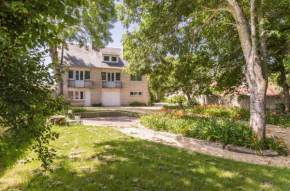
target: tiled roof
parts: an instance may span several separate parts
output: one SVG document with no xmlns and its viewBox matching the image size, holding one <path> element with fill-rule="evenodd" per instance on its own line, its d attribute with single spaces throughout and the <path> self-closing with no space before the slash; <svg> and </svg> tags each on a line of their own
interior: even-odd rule
<svg viewBox="0 0 290 191">
<path fill-rule="evenodd" d="M 86 46 L 80 47 L 79 45 L 73 44 L 68 44 L 67 49 L 65 48 L 63 52 L 63 65 L 66 66 L 88 67 L 96 67 L 111 68 L 109 67 L 116 68 L 121 68 L 127 63 L 126 61 L 122 59 L 121 54 L 122 56 L 122 49 L 120 48 L 115 48 L 107 47 L 99 51 L 94 49 L 91 48 L 93 47 L 84 47 Z M 118 61 L 119 62 L 115 63 L 102 62 L 102 54 L 113 55 L 118 56 Z"/>
</svg>

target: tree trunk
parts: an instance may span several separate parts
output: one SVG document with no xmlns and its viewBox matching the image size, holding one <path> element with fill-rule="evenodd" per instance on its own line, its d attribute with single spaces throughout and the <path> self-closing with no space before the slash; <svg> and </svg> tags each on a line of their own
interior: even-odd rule
<svg viewBox="0 0 290 191">
<path fill-rule="evenodd" d="M 258 138 L 264 138 L 266 130 L 266 101 L 267 79 L 267 65 L 265 65 L 266 61 L 264 57 L 266 55 L 266 51 L 265 47 L 261 47 L 262 56 L 261 59 L 257 49 L 257 38 L 256 33 L 255 10 L 255 0 L 251 0 L 250 5 L 250 27 L 244 13 L 237 0 L 227 0 L 231 8 L 231 12 L 236 21 L 237 25 L 238 32 L 243 52 L 246 62 L 247 70 L 246 75 L 249 87 L 250 93 L 250 126 L 256 134 Z M 265 38 L 260 35 L 260 42 L 265 42 Z"/>
<path fill-rule="evenodd" d="M 54 74 L 56 78 L 56 86 L 57 90 L 56 95 L 57 97 L 63 94 L 63 82 L 61 73 L 61 69 L 60 64 L 58 58 L 57 45 L 54 45 L 49 47 L 50 55 L 52 62 L 53 64 L 54 62 Z"/>
<path fill-rule="evenodd" d="M 191 97 L 189 93 L 186 93 L 187 98 L 188 100 L 189 106 L 193 106 L 192 105 Z"/>
<path fill-rule="evenodd" d="M 286 74 L 284 66 L 282 66 L 280 70 L 281 76 L 281 81 L 283 88 L 283 96 L 285 108 L 285 112 L 286 111 L 288 112 L 289 110 L 290 102 L 289 87 L 286 80 Z"/>
</svg>

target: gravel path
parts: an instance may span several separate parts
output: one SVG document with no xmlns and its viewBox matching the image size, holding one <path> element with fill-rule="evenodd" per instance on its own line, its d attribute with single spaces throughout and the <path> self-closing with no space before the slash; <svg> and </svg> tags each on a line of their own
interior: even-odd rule
<svg viewBox="0 0 290 191">
<path fill-rule="evenodd" d="M 132 137 L 138 138 L 140 139 L 158 143 L 188 150 L 193 151 L 204 154 L 240 161 L 255 164 L 261 164 L 273 166 L 286 167 L 290 168 L 290 156 L 267 157 L 233 152 L 219 148 L 210 145 L 205 141 L 192 138 L 182 137 L 181 135 L 164 132 L 157 131 L 141 126 L 138 118 L 130 117 L 100 117 L 98 118 L 82 119 L 84 125 L 109 126 L 122 132 Z M 290 130 L 286 129 L 278 128 L 271 128 L 273 133 L 281 135 L 286 138 L 290 136 Z"/>
</svg>

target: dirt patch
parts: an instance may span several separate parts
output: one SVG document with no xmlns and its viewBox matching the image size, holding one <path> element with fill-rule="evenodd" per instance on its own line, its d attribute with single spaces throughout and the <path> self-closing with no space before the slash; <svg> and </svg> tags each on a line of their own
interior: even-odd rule
<svg viewBox="0 0 290 191">
<path fill-rule="evenodd" d="M 260 164 L 273 166 L 286 167 L 290 168 L 290 156 L 283 156 L 273 157 L 259 156 L 250 154 L 238 153 L 222 149 L 218 147 L 212 146 L 205 141 L 192 138 L 184 137 L 180 135 L 166 132 L 162 132 L 153 130 L 140 125 L 138 118 L 130 117 L 107 117 L 103 118 L 98 118 L 84 119 L 83 122 L 84 125 L 109 126 L 122 132 L 132 137 L 138 138 L 140 139 L 158 143 L 192 151 L 204 154 L 211 155 L 234 160 L 239 161 L 255 164 Z M 287 145 L 289 142 L 289 137 L 290 133 L 289 129 L 279 128 L 269 128 L 272 130 L 271 134 L 279 136 L 284 135 L 284 139 Z"/>
</svg>

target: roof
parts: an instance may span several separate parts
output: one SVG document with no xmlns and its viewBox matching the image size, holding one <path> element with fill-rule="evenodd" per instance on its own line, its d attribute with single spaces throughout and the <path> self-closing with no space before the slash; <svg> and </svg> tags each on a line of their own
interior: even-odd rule
<svg viewBox="0 0 290 191">
<path fill-rule="evenodd" d="M 122 68 L 124 65 L 129 64 L 124 60 L 123 60 L 121 56 L 122 54 L 122 49 L 120 48 L 115 48 L 107 47 L 99 51 L 94 49 L 91 47 L 84 47 L 86 46 L 80 47 L 79 45 L 75 44 L 68 44 L 66 48 L 63 51 L 63 60 L 62 65 L 67 66 L 88 67 L 109 68 Z M 113 63 L 103 62 L 102 60 L 102 56 L 103 54 L 108 55 L 114 55 L 118 57 L 118 61 L 117 63 Z"/>
</svg>

